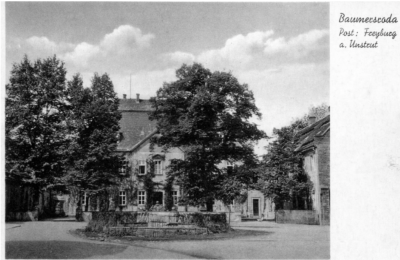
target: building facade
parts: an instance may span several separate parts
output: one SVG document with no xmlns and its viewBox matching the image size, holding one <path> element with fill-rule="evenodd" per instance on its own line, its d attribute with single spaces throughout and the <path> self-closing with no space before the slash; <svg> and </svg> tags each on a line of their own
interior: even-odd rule
<svg viewBox="0 0 400 260">
<path fill-rule="evenodd" d="M 136 99 L 121 99 L 119 109 L 122 115 L 120 126 L 119 141 L 117 151 L 125 157 L 125 163 L 127 171 L 127 178 L 131 178 L 131 185 L 136 186 L 133 190 L 127 187 L 126 191 L 122 185 L 120 192 L 121 195 L 118 201 L 121 210 L 132 211 L 143 210 L 147 203 L 154 205 L 158 202 L 163 208 L 165 205 L 166 194 L 165 189 L 167 175 L 166 170 L 173 159 L 184 159 L 184 151 L 179 148 L 173 148 L 166 151 L 156 145 L 150 145 L 150 138 L 156 135 L 156 123 L 149 120 L 148 114 L 152 109 L 149 101 L 140 99 L 138 94 Z M 233 201 L 231 205 L 225 205 L 220 201 L 215 201 L 213 208 L 214 212 L 231 212 L 237 215 L 252 218 L 274 219 L 274 204 L 269 198 L 265 198 L 261 192 L 256 190 L 249 190 L 246 202 L 242 203 Z M 200 211 L 203 207 L 194 207 L 183 205 L 177 205 L 182 192 L 179 186 L 173 184 L 172 189 L 172 194 L 174 205 L 179 211 Z M 152 180 L 155 185 L 153 189 L 151 198 L 148 196 L 144 181 L 146 174 L 152 174 Z M 218 166 L 223 168 L 233 167 L 234 164 L 224 161 Z M 152 173 L 148 170 L 152 163 L 155 166 Z"/>
<path fill-rule="evenodd" d="M 315 122 L 315 118 L 310 117 L 310 124 L 298 133 L 299 138 L 298 145 L 295 151 L 299 153 L 303 156 L 303 160 L 304 169 L 313 184 L 312 196 L 312 207 L 317 215 L 318 221 L 321 225 L 330 225 L 330 115 L 329 115 Z"/>
<path fill-rule="evenodd" d="M 152 110 L 149 100 L 142 100 L 137 93 L 136 99 L 127 99 L 125 95 L 119 102 L 119 110 L 122 116 L 120 122 L 120 130 L 118 134 L 119 139 L 116 151 L 125 159 L 119 172 L 124 178 L 119 188 L 117 196 L 110 198 L 109 209 L 120 211 L 141 211 L 153 206 L 161 211 L 166 209 L 166 199 L 167 169 L 173 159 L 184 159 L 186 153 L 180 148 L 172 148 L 167 151 L 150 143 L 150 139 L 157 136 L 156 122 L 149 120 L 149 114 Z M 263 195 L 259 190 L 247 190 L 247 201 L 243 202 L 233 201 L 231 205 L 225 205 L 220 201 L 214 201 L 213 212 L 232 212 L 234 216 L 230 221 L 240 221 L 242 217 L 271 219 L 275 218 L 274 206 L 271 200 Z M 54 194 L 54 198 L 61 209 L 62 213 L 71 216 L 76 214 L 78 202 L 80 199 L 83 211 L 100 211 L 100 205 L 99 198 L 85 193 L 79 198 L 66 194 Z M 179 199 L 183 193 L 178 185 L 172 184 L 169 195 L 172 199 L 173 205 L 177 211 L 200 211 L 206 209 L 203 207 L 194 207 L 186 205 L 179 205 Z M 234 164 L 224 161 L 218 166 L 223 168 L 233 167 Z M 152 185 L 150 190 L 146 182 L 150 177 Z"/>
<path fill-rule="evenodd" d="M 150 138 L 156 135 L 156 126 L 154 121 L 150 121 L 148 115 L 151 110 L 151 106 L 149 101 L 140 99 L 138 94 L 136 99 L 124 99 L 120 100 L 119 109 L 122 115 L 120 122 L 119 144 L 118 142 L 117 152 L 123 155 L 125 159 L 125 169 L 127 172 L 127 177 L 131 180 L 130 184 L 136 187 L 127 187 L 125 191 L 122 186 L 121 189 L 118 203 L 122 210 L 131 211 L 141 210 L 145 208 L 146 204 L 156 205 L 158 201 L 161 206 L 165 207 L 165 196 L 166 170 L 172 159 L 184 159 L 184 152 L 179 148 L 173 148 L 166 151 L 156 145 L 152 146 L 150 143 Z M 144 180 L 147 174 L 152 174 L 153 189 L 151 199 L 147 193 Z M 180 195 L 179 187 L 173 184 L 172 193 L 174 204 L 176 204 Z M 132 194 L 130 194 L 130 201 L 128 198 L 124 199 L 124 196 L 128 197 L 129 189 Z"/>
</svg>

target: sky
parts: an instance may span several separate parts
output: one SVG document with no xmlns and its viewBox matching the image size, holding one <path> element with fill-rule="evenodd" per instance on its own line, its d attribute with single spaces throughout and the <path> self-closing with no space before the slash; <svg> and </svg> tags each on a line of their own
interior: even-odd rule
<svg viewBox="0 0 400 260">
<path fill-rule="evenodd" d="M 6 77 L 8 81 L 13 64 L 20 62 L 25 54 L 32 60 L 55 55 L 66 63 L 68 81 L 75 73 L 80 73 L 84 81 L 84 86 L 89 87 L 94 73 L 108 73 L 113 82 L 115 90 L 120 98 L 125 94 L 134 98 L 138 92 L 141 98 L 147 99 L 154 95 L 164 82 L 170 82 L 176 79 L 175 72 L 183 63 L 190 64 L 197 61 L 213 71 L 229 71 L 242 83 L 246 83 L 254 94 L 257 106 L 263 115 L 261 120 L 256 121 L 260 128 L 272 137 L 272 130 L 287 125 L 295 118 L 303 116 L 311 106 L 329 102 L 329 3 L 155 3 L 123 2 L 117 3 L 95 2 L 6 2 Z M 255 149 L 258 154 L 265 153 L 266 141 L 261 141 Z"/>
</svg>

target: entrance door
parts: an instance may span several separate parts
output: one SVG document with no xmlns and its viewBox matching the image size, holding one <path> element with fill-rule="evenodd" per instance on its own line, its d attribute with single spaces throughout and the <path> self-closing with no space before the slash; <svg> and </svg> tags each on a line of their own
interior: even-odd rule
<svg viewBox="0 0 400 260">
<path fill-rule="evenodd" d="M 254 217 L 258 217 L 259 215 L 259 199 L 253 199 L 253 215 Z"/>
<path fill-rule="evenodd" d="M 161 205 L 163 205 L 163 193 L 161 192 L 154 192 L 152 198 L 153 196 L 152 205 L 155 205 L 157 202 Z"/>
</svg>

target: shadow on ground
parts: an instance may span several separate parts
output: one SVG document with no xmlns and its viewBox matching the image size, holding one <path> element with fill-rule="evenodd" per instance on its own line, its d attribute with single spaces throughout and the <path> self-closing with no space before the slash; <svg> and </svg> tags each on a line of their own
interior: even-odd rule
<svg viewBox="0 0 400 260">
<path fill-rule="evenodd" d="M 87 258 L 95 256 L 107 255 L 111 255 L 119 253 L 125 250 L 128 246 L 120 245 L 98 244 L 82 242 L 62 241 L 10 241 L 6 243 L 6 258 L 9 259 L 72 259 Z"/>
<path fill-rule="evenodd" d="M 15 225 L 19 225 L 24 224 L 27 222 L 21 221 L 7 221 L 6 224 Z"/>
</svg>

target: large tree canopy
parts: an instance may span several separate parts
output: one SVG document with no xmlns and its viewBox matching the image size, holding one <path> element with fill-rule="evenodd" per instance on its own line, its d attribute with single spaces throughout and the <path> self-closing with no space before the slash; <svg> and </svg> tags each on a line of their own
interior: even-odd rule
<svg viewBox="0 0 400 260">
<path fill-rule="evenodd" d="M 160 136 L 154 142 L 166 149 L 173 147 L 182 147 L 185 152 L 185 160 L 177 160 L 171 169 L 172 174 L 176 176 L 184 190 L 184 196 L 190 204 L 208 203 L 218 197 L 218 186 L 227 172 L 221 169 L 218 165 L 224 160 L 234 162 L 244 162 L 246 158 L 254 157 L 252 143 L 266 137 L 265 133 L 258 129 L 257 125 L 249 121 L 253 116 L 262 117 L 255 103 L 254 96 L 246 84 L 240 84 L 236 78 L 229 73 L 221 72 L 213 72 L 196 63 L 190 66 L 184 64 L 176 73 L 178 80 L 170 83 L 165 83 L 157 92 L 157 97 L 150 99 L 155 110 L 150 115 L 150 119 L 157 121 L 157 126 Z"/>
<path fill-rule="evenodd" d="M 69 142 L 65 137 L 66 133 L 66 103 L 64 98 L 66 90 L 65 81 L 66 71 L 63 64 L 56 57 L 39 60 L 31 63 L 25 55 L 22 62 L 14 65 L 11 72 L 10 83 L 6 85 L 6 177 L 11 180 L 34 187 L 38 190 L 44 189 L 58 185 L 64 172 L 63 163 L 64 152 Z"/>
<path fill-rule="evenodd" d="M 55 57 L 30 62 L 26 56 L 21 63 L 14 65 L 11 72 L 10 83 L 6 85 L 6 179 L 22 186 L 29 186 L 35 189 L 34 201 L 37 201 L 39 193 L 46 189 L 63 189 L 67 186 L 74 186 L 80 189 L 93 191 L 104 190 L 117 181 L 120 162 L 119 157 L 115 153 L 118 137 L 120 114 L 118 110 L 118 99 L 113 89 L 113 85 L 107 74 L 101 76 L 94 74 L 91 88 L 85 90 L 81 78 L 77 75 L 66 85 L 66 70 L 63 63 Z"/>
<path fill-rule="evenodd" d="M 118 140 L 119 122 L 121 115 L 118 109 L 119 101 L 113 89 L 113 85 L 107 74 L 100 76 L 95 74 L 92 80 L 92 84 L 90 89 L 83 88 L 82 80 L 79 75 L 75 75 L 72 80 L 68 84 L 68 100 L 71 106 L 70 114 L 69 118 L 70 132 L 74 137 L 69 147 L 67 160 L 68 170 L 66 178 L 68 185 L 92 192 L 103 191 L 108 187 L 115 184 L 119 177 L 118 173 L 120 160 L 119 156 L 115 152 Z"/>
</svg>

